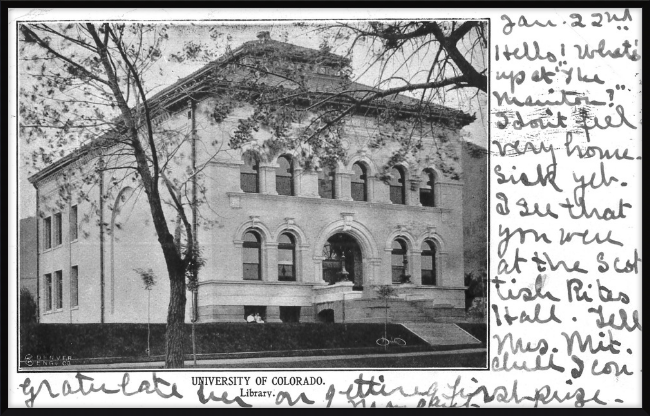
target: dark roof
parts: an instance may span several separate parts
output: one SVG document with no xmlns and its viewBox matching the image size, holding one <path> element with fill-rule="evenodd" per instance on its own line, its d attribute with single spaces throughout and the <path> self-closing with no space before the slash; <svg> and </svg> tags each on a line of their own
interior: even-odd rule
<svg viewBox="0 0 650 416">
<path fill-rule="evenodd" d="M 340 68 L 350 63 L 349 59 L 323 50 L 318 50 L 278 41 L 267 39 L 246 42 L 231 52 L 221 56 L 203 67 L 153 95 L 148 100 L 151 108 L 162 107 L 176 99 L 182 99 L 185 95 L 182 90 L 190 85 L 199 83 L 215 71 L 212 70 L 223 66 L 242 56 L 260 56 L 269 52 L 280 52 L 291 60 L 297 62 L 303 62 L 316 63 L 334 68 Z M 34 184 L 51 173 L 71 163 L 87 153 L 92 144 L 86 144 L 29 177 L 29 181 Z M 315 93 L 329 93 L 340 92 L 341 77 L 315 73 L 307 81 L 307 86 L 314 89 Z M 427 103 L 430 108 L 437 115 L 458 120 L 463 125 L 471 123 L 475 117 L 461 111 L 440 105 Z M 400 103 L 406 106 L 415 106 L 420 104 L 420 100 L 399 94 L 383 98 L 384 102 Z M 351 82 L 348 86 L 348 90 L 355 90 L 355 95 L 359 98 L 365 97 L 368 91 L 381 91 L 380 89 L 355 82 Z M 232 82 L 244 81 L 245 77 L 235 75 L 227 81 Z M 277 86 L 284 81 L 277 78 Z"/>
</svg>

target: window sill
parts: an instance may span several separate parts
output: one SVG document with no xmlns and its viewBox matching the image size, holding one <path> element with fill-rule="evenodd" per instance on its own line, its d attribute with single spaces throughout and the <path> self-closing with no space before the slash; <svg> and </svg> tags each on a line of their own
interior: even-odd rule
<svg viewBox="0 0 650 416">
<path fill-rule="evenodd" d="M 242 285 L 240 284 L 249 285 L 280 285 L 303 286 L 320 286 L 322 283 L 312 282 L 288 281 L 276 281 L 254 280 L 245 280 L 212 280 L 199 282 L 199 286 L 211 284 L 236 285 Z"/>
<path fill-rule="evenodd" d="M 63 247 L 63 244 L 59 244 L 59 245 L 51 247 L 51 248 L 46 249 L 41 252 L 41 254 L 43 254 L 54 251 L 58 249 Z"/>
<path fill-rule="evenodd" d="M 231 208 L 241 208 L 241 200 L 252 199 L 252 200 L 285 201 L 289 198 L 297 203 L 322 204 L 334 204 L 344 206 L 361 206 L 365 205 L 374 208 L 380 208 L 392 210 L 405 210 L 427 212 L 434 212 L 445 213 L 453 211 L 449 208 L 435 207 L 427 207 L 419 205 L 414 205 L 394 204 L 378 202 L 359 201 L 338 199 L 332 199 L 309 196 L 289 196 L 255 193 L 233 192 L 228 192 Z"/>
<path fill-rule="evenodd" d="M 60 313 L 64 311 L 64 309 L 57 309 L 53 310 L 47 311 L 43 313 L 43 316 L 48 315 L 50 315 Z"/>
</svg>

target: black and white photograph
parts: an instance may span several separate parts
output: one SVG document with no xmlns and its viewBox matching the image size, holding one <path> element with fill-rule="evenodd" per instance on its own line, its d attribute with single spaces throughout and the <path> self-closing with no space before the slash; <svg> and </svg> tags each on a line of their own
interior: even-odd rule
<svg viewBox="0 0 650 416">
<path fill-rule="evenodd" d="M 121 369 L 378 368 L 487 368 L 488 181 L 487 122 L 489 19 L 393 20 L 200 20 L 186 21 L 98 20 L 34 20 L 17 24 L 19 269 L 19 371 L 96 371 Z"/>
<path fill-rule="evenodd" d="M 556 2 L 530 5 L 501 3 L 369 4 L 307 4 L 302 8 L 254 3 L 153 4 L 37 6 L 2 2 L 7 23 L 7 127 L 9 268 L 7 272 L 6 358 L 9 407 L 268 408 L 642 408 L 642 34 L 643 2 L 592 3 Z"/>
</svg>

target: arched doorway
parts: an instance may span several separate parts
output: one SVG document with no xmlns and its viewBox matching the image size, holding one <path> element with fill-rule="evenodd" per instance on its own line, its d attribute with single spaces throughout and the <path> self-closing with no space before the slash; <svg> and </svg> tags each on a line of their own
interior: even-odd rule
<svg viewBox="0 0 650 416">
<path fill-rule="evenodd" d="M 362 252 L 358 243 L 354 237 L 346 233 L 336 233 L 329 238 L 323 248 L 323 260 L 322 264 L 323 276 L 323 280 L 331 284 L 344 280 L 348 280 L 354 283 L 354 290 L 363 290 L 363 285 Z"/>
</svg>

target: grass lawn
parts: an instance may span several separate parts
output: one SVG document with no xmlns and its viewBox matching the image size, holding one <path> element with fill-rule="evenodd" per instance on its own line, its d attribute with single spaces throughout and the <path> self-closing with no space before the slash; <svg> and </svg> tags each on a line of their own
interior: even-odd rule
<svg viewBox="0 0 650 416">
<path fill-rule="evenodd" d="M 336 324 L 306 323 L 286 324 L 206 323 L 196 325 L 196 354 L 333 349 L 340 349 L 377 347 L 375 341 L 384 335 L 384 324 Z M 109 357 L 146 357 L 147 339 L 147 324 L 38 324 L 21 328 L 21 355 L 61 355 L 70 356 L 74 359 Z M 165 345 L 165 324 L 151 324 L 151 355 L 164 355 Z M 388 337 L 399 337 L 404 339 L 409 347 L 427 346 L 422 340 L 400 325 L 388 324 Z M 185 352 L 192 353 L 191 325 L 187 324 L 185 328 Z"/>
</svg>

